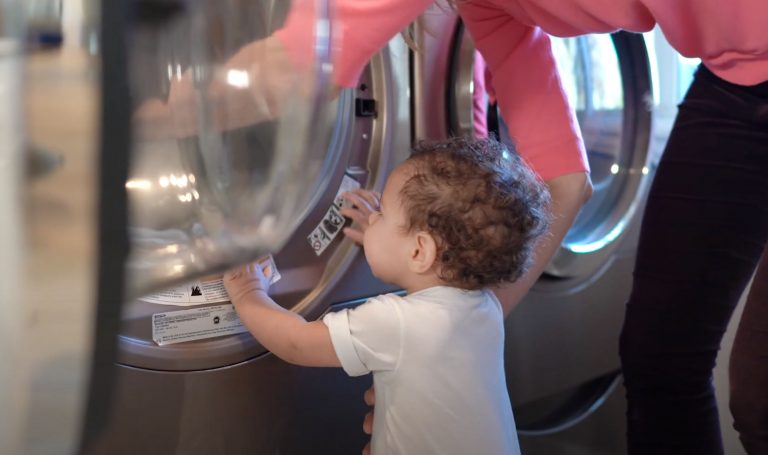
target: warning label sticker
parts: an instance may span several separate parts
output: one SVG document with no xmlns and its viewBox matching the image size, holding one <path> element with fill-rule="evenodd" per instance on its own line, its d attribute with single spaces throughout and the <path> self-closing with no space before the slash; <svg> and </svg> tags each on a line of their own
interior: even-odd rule
<svg viewBox="0 0 768 455">
<path fill-rule="evenodd" d="M 139 299 L 150 303 L 183 306 L 190 306 L 206 304 L 229 302 L 229 297 L 223 283 L 222 276 L 218 275 L 216 276 L 208 277 L 182 285 L 142 297 Z M 261 267 L 266 277 L 270 279 L 270 284 L 275 284 L 281 277 L 271 254 L 257 260 Z"/>
<path fill-rule="evenodd" d="M 152 314 L 152 338 L 160 346 L 247 332 L 231 304 L 168 312 Z"/>
<path fill-rule="evenodd" d="M 336 194 L 333 204 L 328 210 L 321 221 L 318 225 L 307 238 L 308 242 L 317 256 L 320 256 L 341 231 L 346 220 L 338 211 L 347 203 L 341 196 L 343 193 L 360 188 L 360 184 L 354 179 L 346 175 L 344 175 L 339 189 Z"/>
<path fill-rule="evenodd" d="M 139 299 L 150 303 L 186 306 L 224 302 L 228 302 L 229 298 L 224 287 L 221 276 L 216 276 L 195 281 L 182 285 L 145 296 Z"/>
</svg>

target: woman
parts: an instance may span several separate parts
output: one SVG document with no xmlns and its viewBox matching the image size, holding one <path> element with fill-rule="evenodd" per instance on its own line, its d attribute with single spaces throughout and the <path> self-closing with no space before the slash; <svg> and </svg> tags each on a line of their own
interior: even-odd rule
<svg viewBox="0 0 768 455">
<path fill-rule="evenodd" d="M 531 286 L 556 249 L 590 190 L 583 146 L 573 114 L 561 86 L 546 33 L 561 36 L 612 32 L 620 29 L 644 33 L 658 24 L 671 44 L 685 56 L 701 58 L 703 62 L 683 103 L 653 184 L 643 222 L 633 286 L 620 345 L 628 399 L 628 442 L 630 453 L 669 454 L 723 454 L 711 373 L 720 341 L 734 307 L 760 259 L 768 234 L 768 34 L 763 31 L 768 5 L 764 0 L 736 0 L 725 5 L 715 0 L 459 0 L 455 6 L 490 69 L 498 103 L 519 152 L 533 167 L 552 190 L 554 224 L 549 242 L 539 247 L 536 266 L 522 281 L 498 292 L 507 314 Z M 751 454 L 768 453 L 768 414 L 766 342 L 765 284 L 754 287 L 734 348 L 732 410 L 745 447 Z M 431 4 L 431 0 L 340 0 L 336 2 L 336 26 L 343 31 L 336 57 L 336 82 L 342 86 L 352 86 L 364 64 L 381 46 Z M 290 49 L 298 20 L 295 16 L 277 36 Z M 363 224 L 368 208 L 363 204 L 354 217 Z"/>
</svg>

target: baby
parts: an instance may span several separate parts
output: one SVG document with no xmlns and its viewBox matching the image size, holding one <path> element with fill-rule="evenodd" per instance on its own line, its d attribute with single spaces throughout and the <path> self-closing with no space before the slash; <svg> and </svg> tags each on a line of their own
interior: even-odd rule
<svg viewBox="0 0 768 455">
<path fill-rule="evenodd" d="M 400 454 L 517 454 L 519 449 L 504 373 L 504 329 L 501 305 L 489 287 L 517 280 L 528 268 L 536 240 L 548 228 L 547 190 L 518 157 L 491 139 L 454 138 L 444 142 L 418 144 L 412 155 L 389 175 L 377 210 L 371 214 L 362 238 L 366 258 L 375 276 L 406 291 L 404 298 L 394 294 L 380 295 L 355 308 L 327 314 L 322 320 L 310 322 L 278 305 L 268 297 L 268 282 L 256 264 L 226 273 L 225 286 L 243 323 L 264 346 L 287 362 L 307 366 L 341 367 L 352 377 L 373 372 L 376 407 L 371 444 L 373 455 Z"/>
</svg>

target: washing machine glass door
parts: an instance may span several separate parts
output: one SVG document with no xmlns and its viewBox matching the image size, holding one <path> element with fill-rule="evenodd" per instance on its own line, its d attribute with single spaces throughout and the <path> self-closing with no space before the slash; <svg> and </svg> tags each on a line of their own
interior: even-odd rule
<svg viewBox="0 0 768 455">
<path fill-rule="evenodd" d="M 170 104 L 171 126 L 158 122 L 139 125 L 137 148 L 128 183 L 132 214 L 134 293 L 124 302 L 118 340 L 118 363 L 132 367 L 166 371 L 200 371 L 236 364 L 267 352 L 238 322 L 220 281 L 222 267 L 270 252 L 282 277 L 270 287 L 270 295 L 278 304 L 313 320 L 327 310 L 331 293 L 361 252 L 341 231 L 350 221 L 339 214 L 342 191 L 360 187 L 382 190 L 385 175 L 408 152 L 407 95 L 407 68 L 398 56 L 407 55 L 403 44 L 391 43 L 365 67 L 357 88 L 344 90 L 331 100 L 317 95 L 323 87 L 301 75 L 267 50 L 246 59 L 258 69 L 232 70 L 230 62 L 293 14 L 279 2 L 201 2 L 202 11 L 181 14 L 170 10 L 147 9 L 133 34 L 131 58 L 138 115 L 169 116 L 165 109 Z M 185 65 L 173 66 L 184 59 L 195 62 L 195 53 L 185 53 L 194 32 L 208 32 L 207 51 L 216 65 L 202 67 L 204 82 L 198 90 L 194 78 L 181 95 L 174 95 L 179 83 L 187 84 Z M 253 74 L 275 76 L 281 84 L 267 95 L 240 88 L 240 78 Z M 217 76 L 223 70 L 233 94 L 222 101 Z M 195 109 L 178 110 L 174 102 Z M 279 75 L 269 73 L 282 66 Z M 258 56 L 269 57 L 263 65 Z"/>
<path fill-rule="evenodd" d="M 317 139 L 325 125 L 326 103 L 330 67 L 330 25 L 326 0 L 218 1 L 197 0 L 179 1 L 141 0 L 136 2 L 136 19 L 129 38 L 130 88 L 134 103 L 132 168 L 126 186 L 129 194 L 131 254 L 127 268 L 129 295 L 136 296 L 244 261 L 281 247 L 325 184 L 327 166 L 331 165 L 324 142 Z M 274 35 L 288 19 L 307 24 L 299 33 L 310 34 L 312 38 Z"/>
<path fill-rule="evenodd" d="M 648 163 L 651 117 L 646 105 L 651 95 L 651 84 L 648 56 L 642 36 L 622 32 L 611 35 L 589 35 L 568 39 L 552 38 L 552 47 L 569 101 L 575 109 L 588 155 L 594 192 L 592 197 L 583 208 L 563 241 L 561 250 L 555 257 L 547 270 L 548 275 L 565 278 L 589 276 L 602 266 L 616 248 L 631 222 L 637 216 L 650 182 Z"/>
<path fill-rule="evenodd" d="M 551 38 L 553 51 L 561 79 L 570 103 L 575 109 L 588 155 L 594 192 L 563 241 L 562 247 L 546 271 L 548 275 L 566 278 L 590 275 L 603 264 L 638 211 L 649 183 L 648 148 L 650 133 L 650 113 L 645 104 L 651 92 L 648 57 L 642 36 L 622 32 L 611 35 L 599 34 L 568 38 Z M 473 126 L 472 106 L 475 87 L 473 73 L 475 54 L 469 36 L 459 22 L 454 35 L 448 104 L 450 114 L 449 125 L 454 134 L 472 134 Z M 501 131 L 501 139 L 510 139 Z M 515 147 L 512 140 L 508 145 Z"/>
<path fill-rule="evenodd" d="M 638 119 L 646 112 L 643 97 L 650 95 L 648 80 L 639 80 L 628 70 L 638 62 L 631 61 L 632 54 L 619 52 L 627 45 L 627 35 L 612 35 L 591 35 L 567 39 L 553 38 L 552 47 L 569 101 L 575 108 L 588 154 L 594 194 L 583 209 L 563 242 L 565 248 L 576 253 L 589 253 L 602 248 L 622 234 L 627 222 L 626 217 L 631 199 L 622 198 L 624 192 L 636 190 L 637 181 L 647 174 L 646 159 L 648 129 L 637 130 Z M 639 140 L 641 147 L 639 151 L 634 147 Z"/>
</svg>

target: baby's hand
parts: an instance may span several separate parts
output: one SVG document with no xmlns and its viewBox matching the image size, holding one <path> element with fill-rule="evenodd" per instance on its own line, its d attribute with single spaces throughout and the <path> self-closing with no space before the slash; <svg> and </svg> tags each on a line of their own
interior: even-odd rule
<svg viewBox="0 0 768 455">
<path fill-rule="evenodd" d="M 371 213 L 379 210 L 381 195 L 377 192 L 361 189 L 357 189 L 342 194 L 343 198 L 354 205 L 353 207 L 343 207 L 340 212 L 344 216 L 350 218 L 353 222 L 357 223 L 357 229 L 351 228 L 344 228 L 343 233 L 358 244 L 363 244 L 363 235 L 368 226 L 368 221 Z"/>
<path fill-rule="evenodd" d="M 223 282 L 233 304 L 240 301 L 248 295 L 260 292 L 267 294 L 270 286 L 270 281 L 264 274 L 259 263 L 254 262 L 228 271 L 224 276 Z"/>
</svg>

